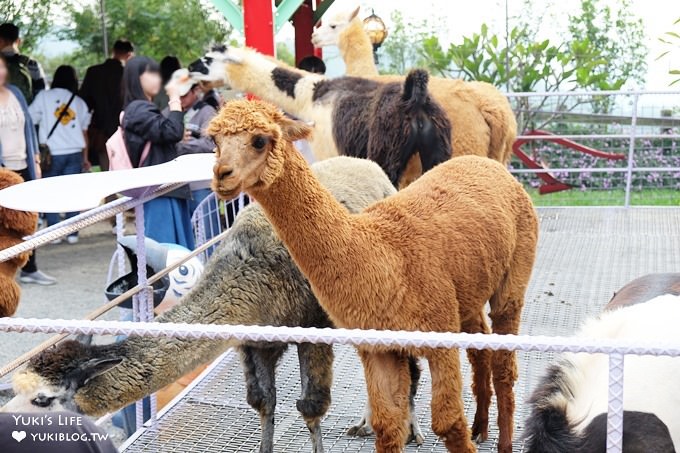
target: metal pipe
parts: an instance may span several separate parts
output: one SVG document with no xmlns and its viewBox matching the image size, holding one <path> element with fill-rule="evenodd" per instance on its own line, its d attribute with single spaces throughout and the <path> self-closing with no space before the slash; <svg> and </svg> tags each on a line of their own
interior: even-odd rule
<svg viewBox="0 0 680 453">
<path fill-rule="evenodd" d="M 639 94 L 636 94 L 633 99 L 633 107 L 631 123 L 630 134 L 629 152 L 628 154 L 627 171 L 625 193 L 625 200 L 624 205 L 626 208 L 630 207 L 630 197 L 632 182 L 632 177 L 634 162 L 635 143 L 637 118 L 638 108 Z"/>
</svg>

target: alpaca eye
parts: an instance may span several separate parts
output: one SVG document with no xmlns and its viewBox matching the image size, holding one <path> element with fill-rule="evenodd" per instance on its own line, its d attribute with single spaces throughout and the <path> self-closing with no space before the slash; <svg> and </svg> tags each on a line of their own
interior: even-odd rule
<svg viewBox="0 0 680 453">
<path fill-rule="evenodd" d="M 330 28 L 334 30 L 336 27 L 336 25 L 330 25 Z"/>
<path fill-rule="evenodd" d="M 260 150 L 264 148 L 267 142 L 264 137 L 260 136 L 256 136 L 252 142 L 252 146 L 257 149 Z"/>
<path fill-rule="evenodd" d="M 44 395 L 40 394 L 30 402 L 35 406 L 42 407 L 47 407 L 51 406 L 52 402 L 54 401 L 55 397 L 48 397 Z"/>
</svg>

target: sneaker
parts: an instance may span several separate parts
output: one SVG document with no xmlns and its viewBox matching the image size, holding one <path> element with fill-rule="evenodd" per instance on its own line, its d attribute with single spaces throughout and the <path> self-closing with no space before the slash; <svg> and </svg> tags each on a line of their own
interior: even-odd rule
<svg viewBox="0 0 680 453">
<path fill-rule="evenodd" d="M 62 239 L 60 238 L 55 240 L 54 240 L 50 242 L 50 244 L 55 245 L 61 244 L 62 243 Z"/>
<path fill-rule="evenodd" d="M 79 239 L 78 235 L 69 235 L 67 238 L 68 245 L 69 244 L 74 244 L 78 243 Z"/>
<path fill-rule="evenodd" d="M 34 272 L 27 272 L 21 271 L 19 280 L 20 282 L 29 284 L 32 283 L 47 286 L 52 285 L 56 283 L 56 279 L 48 275 L 43 272 L 38 270 Z"/>
</svg>

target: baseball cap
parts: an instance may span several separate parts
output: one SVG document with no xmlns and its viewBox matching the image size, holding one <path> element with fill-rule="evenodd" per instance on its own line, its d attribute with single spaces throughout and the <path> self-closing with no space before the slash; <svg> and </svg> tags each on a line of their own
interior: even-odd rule
<svg viewBox="0 0 680 453">
<path fill-rule="evenodd" d="M 179 96 L 185 96 L 198 81 L 191 75 L 188 69 L 182 68 L 177 70 L 172 74 L 170 83 L 174 83 L 179 87 Z"/>
</svg>

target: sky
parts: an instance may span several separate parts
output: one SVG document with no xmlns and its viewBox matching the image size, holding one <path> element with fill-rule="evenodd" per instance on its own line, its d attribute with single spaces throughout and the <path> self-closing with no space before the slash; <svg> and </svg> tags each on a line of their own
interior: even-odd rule
<svg viewBox="0 0 680 453">
<path fill-rule="evenodd" d="M 362 6 L 361 17 L 367 17 L 371 12 L 371 7 L 385 21 L 389 30 L 391 25 L 389 19 L 393 10 L 398 9 L 407 17 L 416 22 L 423 20 L 432 22 L 441 41 L 446 44 L 479 31 L 481 24 L 486 23 L 495 31 L 505 31 L 505 0 L 477 0 L 471 1 L 451 0 L 336 0 L 334 7 L 346 7 L 350 9 L 358 4 Z M 632 0 L 634 13 L 643 20 L 648 48 L 648 67 L 645 90 L 668 90 L 673 77 L 667 73 L 671 67 L 680 69 L 680 48 L 666 58 L 656 61 L 656 57 L 669 48 L 657 40 L 663 33 L 673 29 L 673 21 L 680 17 L 680 0 Z M 568 13 L 578 11 L 580 0 L 533 0 L 535 7 L 533 11 L 522 11 L 523 0 L 507 0 L 509 16 L 530 15 L 530 20 L 540 21 L 542 38 L 558 38 L 567 25 L 566 20 Z M 336 49 L 324 49 L 324 55 L 332 75 L 339 75 L 342 71 L 343 67 Z M 73 50 L 74 45 L 47 39 L 40 50 L 47 55 Z M 278 41 L 291 41 L 293 34 L 292 26 L 288 25 L 276 36 Z M 614 7 L 619 0 L 603 0 Z M 680 30 L 680 25 L 676 25 L 675 30 Z"/>
</svg>

